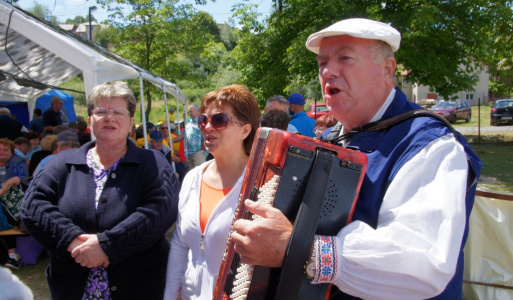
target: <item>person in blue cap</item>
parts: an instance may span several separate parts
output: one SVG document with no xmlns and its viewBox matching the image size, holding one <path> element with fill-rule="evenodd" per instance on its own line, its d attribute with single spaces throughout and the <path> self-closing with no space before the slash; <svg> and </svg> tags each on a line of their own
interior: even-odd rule
<svg viewBox="0 0 513 300">
<path fill-rule="evenodd" d="M 150 133 L 155 130 L 155 125 L 152 123 L 148 121 L 147 123 L 146 121 L 146 132 L 148 140 L 149 142 L 150 137 Z M 145 147 L 145 143 L 144 136 L 140 136 L 142 137 L 136 139 L 136 146 L 140 148 L 144 148 Z M 142 122 L 139 126 L 142 128 Z"/>
<path fill-rule="evenodd" d="M 159 131 L 155 130 L 154 130 L 149 133 L 150 138 L 150 141 L 151 149 L 155 150 L 162 153 L 165 157 L 169 164 L 172 165 L 172 162 L 179 162 L 179 160 L 177 156 L 172 156 L 171 151 L 169 147 L 165 146 L 163 142 L 164 140 L 163 134 Z"/>
<path fill-rule="evenodd" d="M 288 99 L 289 106 L 289 110 L 291 115 L 290 124 L 294 126 L 299 132 L 302 135 L 310 137 L 315 137 L 315 134 L 313 133 L 313 129 L 315 125 L 315 120 L 307 116 L 307 115 L 304 111 L 305 99 L 301 94 L 297 93 L 292 93 Z"/>
</svg>

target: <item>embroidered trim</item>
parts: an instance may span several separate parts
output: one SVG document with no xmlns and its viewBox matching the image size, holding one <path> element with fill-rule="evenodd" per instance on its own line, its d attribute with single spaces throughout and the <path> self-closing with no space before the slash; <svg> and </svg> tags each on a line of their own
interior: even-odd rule
<svg viewBox="0 0 513 300">
<path fill-rule="evenodd" d="M 315 258 L 317 262 L 316 274 L 312 282 L 318 283 L 323 282 L 332 282 L 336 277 L 337 271 L 337 267 L 336 244 L 335 237 L 327 236 L 315 236 L 316 250 L 316 256 Z"/>
</svg>

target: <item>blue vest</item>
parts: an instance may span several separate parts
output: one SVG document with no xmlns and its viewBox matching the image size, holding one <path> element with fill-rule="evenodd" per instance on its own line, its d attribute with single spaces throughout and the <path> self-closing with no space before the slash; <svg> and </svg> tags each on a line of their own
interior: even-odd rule
<svg viewBox="0 0 513 300">
<path fill-rule="evenodd" d="M 353 218 L 353 220 L 359 220 L 375 228 L 377 227 L 378 215 L 384 195 L 395 176 L 402 166 L 434 140 L 451 133 L 450 129 L 442 122 L 432 117 L 416 117 L 398 124 L 387 130 L 376 132 L 362 132 L 355 135 L 347 146 L 347 148 L 359 151 L 367 155 L 368 159 L 368 164 Z M 457 138 L 464 148 L 469 162 L 469 172 L 466 197 L 466 224 L 455 274 L 443 292 L 432 299 L 462 299 L 463 263 L 463 250 L 468 234 L 468 221 L 474 201 L 476 187 L 481 167 L 481 162 L 461 134 L 457 133 Z M 396 88 L 396 96 L 380 120 L 384 120 L 421 107 L 406 100 L 406 96 L 400 89 Z M 348 295 L 341 295 L 338 299 L 357 299 Z M 323 137 L 327 136 L 333 128 L 323 134 Z"/>
</svg>

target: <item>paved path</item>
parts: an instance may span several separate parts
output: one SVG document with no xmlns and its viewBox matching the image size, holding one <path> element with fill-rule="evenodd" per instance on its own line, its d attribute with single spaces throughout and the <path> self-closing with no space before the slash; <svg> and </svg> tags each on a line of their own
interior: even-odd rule
<svg viewBox="0 0 513 300">
<path fill-rule="evenodd" d="M 480 130 L 482 132 L 496 132 L 509 131 L 513 131 L 513 125 L 502 125 L 500 126 L 489 126 L 481 127 Z M 455 129 L 460 132 L 473 132 L 477 133 L 479 128 L 475 127 L 461 127 L 455 126 Z"/>
</svg>

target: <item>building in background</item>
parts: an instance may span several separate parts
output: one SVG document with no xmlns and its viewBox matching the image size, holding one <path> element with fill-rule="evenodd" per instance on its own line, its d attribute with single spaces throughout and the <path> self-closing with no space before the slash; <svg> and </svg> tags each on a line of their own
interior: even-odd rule
<svg viewBox="0 0 513 300">
<path fill-rule="evenodd" d="M 433 92 L 429 86 L 422 85 L 406 81 L 405 76 L 410 72 L 405 70 L 401 72 L 400 76 L 398 78 L 402 90 L 411 102 L 419 103 L 421 105 L 443 99 L 444 98 L 435 92 Z M 488 104 L 489 100 L 489 75 L 486 68 L 478 74 L 478 81 L 474 87 L 474 89 L 470 91 L 462 91 L 450 96 L 451 99 L 455 98 L 465 100 L 471 105 L 477 105 L 479 100 L 481 104 Z"/>
</svg>

